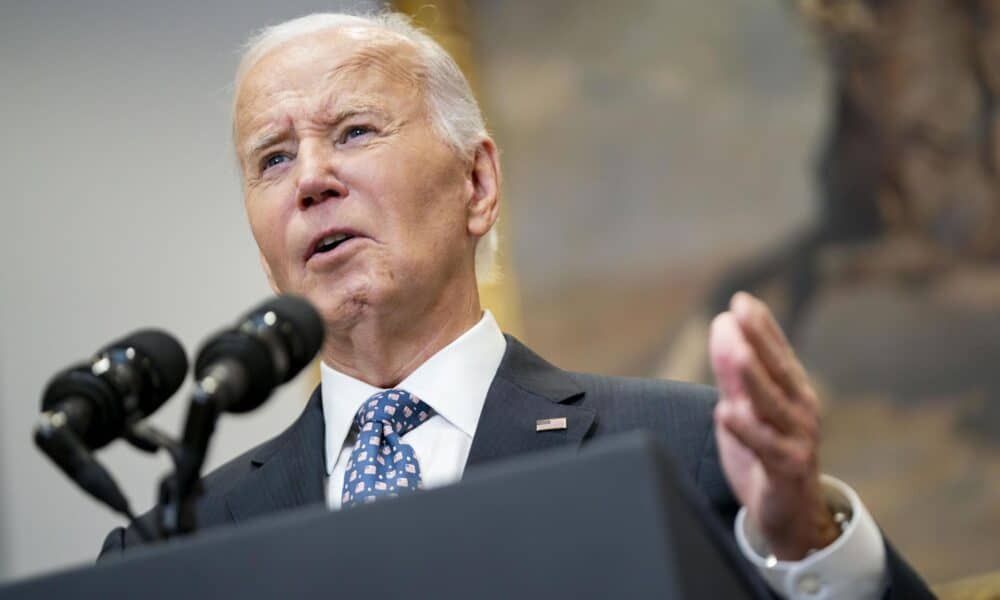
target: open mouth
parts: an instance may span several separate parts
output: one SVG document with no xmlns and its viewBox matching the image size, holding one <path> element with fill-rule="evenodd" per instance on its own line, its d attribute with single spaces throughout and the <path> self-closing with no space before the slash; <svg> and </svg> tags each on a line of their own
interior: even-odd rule
<svg viewBox="0 0 1000 600">
<path fill-rule="evenodd" d="M 319 254 L 328 253 L 347 241 L 354 238 L 356 236 L 346 233 L 332 233 L 325 236 L 317 242 L 313 250 L 313 254 Z"/>
</svg>

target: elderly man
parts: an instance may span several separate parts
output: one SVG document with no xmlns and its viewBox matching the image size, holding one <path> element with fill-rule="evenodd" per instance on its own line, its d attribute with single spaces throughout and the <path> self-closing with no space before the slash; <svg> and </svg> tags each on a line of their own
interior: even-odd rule
<svg viewBox="0 0 1000 600">
<path fill-rule="evenodd" d="M 731 310 L 716 317 L 711 334 L 712 361 L 721 392 L 694 385 L 603 377 L 560 371 L 499 330 L 492 316 L 480 308 L 476 275 L 488 269 L 495 241 L 501 173 L 497 151 L 462 73 L 440 47 L 398 15 L 312 15 L 267 29 L 252 41 L 236 75 L 234 140 L 242 173 L 246 209 L 268 279 L 277 292 L 304 295 L 320 310 L 326 324 L 321 383 L 301 417 L 288 430 L 207 476 L 197 513 L 203 527 L 239 522 L 280 510 L 325 501 L 332 509 L 460 480 L 465 470 L 496 459 L 643 427 L 657 434 L 726 520 L 732 520 L 742 550 L 776 592 L 784 596 L 875 598 L 887 593 L 908 599 L 927 593 L 919 579 L 888 548 L 858 497 L 845 484 L 821 476 L 818 467 L 818 400 L 799 362 L 763 303 L 743 293 L 733 298 Z M 117 529 L 108 536 L 102 554 L 116 553 L 138 542 L 133 532 Z M 557 435 L 536 435 L 536 419 L 565 415 L 568 429 Z"/>
</svg>

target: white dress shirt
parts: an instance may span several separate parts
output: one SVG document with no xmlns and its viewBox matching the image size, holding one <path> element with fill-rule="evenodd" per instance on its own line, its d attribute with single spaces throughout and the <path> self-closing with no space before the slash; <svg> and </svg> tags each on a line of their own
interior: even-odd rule
<svg viewBox="0 0 1000 600">
<path fill-rule="evenodd" d="M 486 310 L 481 320 L 465 333 L 435 354 L 395 387 L 415 395 L 433 408 L 435 415 L 401 437 L 412 447 L 420 467 L 422 488 L 428 489 L 458 482 L 462 476 L 485 399 L 506 349 L 506 340 L 490 312 Z M 326 431 L 327 504 L 332 509 L 340 508 L 345 471 L 356 439 L 350 428 L 357 410 L 371 395 L 383 390 L 339 372 L 323 364 L 321 368 L 322 400 Z"/>
<path fill-rule="evenodd" d="M 486 396 L 506 350 L 506 341 L 491 313 L 486 310 L 481 320 L 465 333 L 431 357 L 396 387 L 407 391 L 429 404 L 436 412 L 429 420 L 402 436 L 402 440 L 412 447 L 420 466 L 422 488 L 435 488 L 461 480 Z M 782 597 L 796 600 L 879 599 L 886 588 L 888 577 L 883 541 L 879 530 L 855 492 L 838 480 L 823 476 L 824 491 L 830 499 L 848 503 L 854 513 L 850 525 L 834 543 L 800 561 L 777 561 L 764 558 L 767 553 L 765 544 L 746 519 L 746 508 L 740 510 L 735 524 L 737 544 L 748 560 L 756 566 L 767 583 Z M 356 411 L 370 396 L 382 390 L 321 364 L 322 403 L 325 423 L 326 497 L 328 506 L 335 510 L 340 508 L 345 470 L 357 438 L 351 428 Z"/>
</svg>

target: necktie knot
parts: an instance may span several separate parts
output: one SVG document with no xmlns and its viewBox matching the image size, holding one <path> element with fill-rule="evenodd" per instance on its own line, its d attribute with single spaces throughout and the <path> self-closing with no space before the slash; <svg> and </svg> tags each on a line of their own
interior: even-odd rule
<svg viewBox="0 0 1000 600">
<path fill-rule="evenodd" d="M 373 432 L 378 424 L 382 424 L 383 434 L 394 433 L 398 435 L 403 435 L 428 419 L 431 415 L 433 409 L 416 396 L 404 390 L 398 389 L 390 389 L 372 395 L 359 409 L 355 417 L 355 422 L 360 432 Z"/>
</svg>

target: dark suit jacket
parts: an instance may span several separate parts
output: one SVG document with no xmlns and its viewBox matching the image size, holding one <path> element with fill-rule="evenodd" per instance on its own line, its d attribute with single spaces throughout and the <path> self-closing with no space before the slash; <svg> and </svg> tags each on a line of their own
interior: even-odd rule
<svg viewBox="0 0 1000 600">
<path fill-rule="evenodd" d="M 609 377 L 563 371 L 550 364 L 509 335 L 507 349 L 486 398 L 467 462 L 467 471 L 491 461 L 561 446 L 578 447 L 588 440 L 615 433 L 643 429 L 655 435 L 672 454 L 680 469 L 691 477 L 730 529 L 739 507 L 722 472 L 714 440 L 712 411 L 717 394 L 712 387 L 658 380 Z M 242 523 L 270 513 L 325 501 L 324 425 L 320 389 L 316 388 L 302 415 L 283 433 L 225 464 L 203 480 L 204 493 L 196 508 L 200 528 Z M 887 544 L 892 583 L 889 598 L 931 597 L 922 581 Z M 100 558 L 118 554 L 141 542 L 134 529 L 117 528 L 107 536 Z M 536 419 L 567 417 L 567 429 L 538 435 L 535 430 Z M 153 513 L 140 517 L 154 530 Z"/>
</svg>

